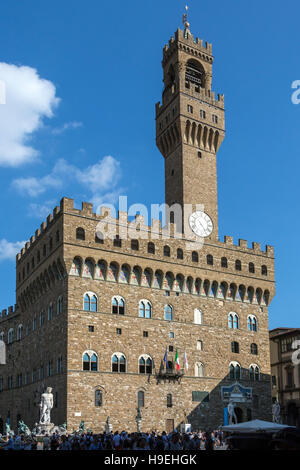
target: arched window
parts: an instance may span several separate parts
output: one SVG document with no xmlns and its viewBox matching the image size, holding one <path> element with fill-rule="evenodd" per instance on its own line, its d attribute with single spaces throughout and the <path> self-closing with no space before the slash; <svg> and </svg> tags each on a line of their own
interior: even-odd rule
<svg viewBox="0 0 300 470">
<path fill-rule="evenodd" d="M 115 353 L 112 357 L 112 372 L 125 373 L 126 371 L 126 360 L 125 356 L 121 353 Z"/>
<path fill-rule="evenodd" d="M 247 321 L 248 331 L 251 331 L 256 332 L 257 330 L 257 320 L 255 316 L 253 315 L 249 315 Z"/>
<path fill-rule="evenodd" d="M 167 407 L 171 407 L 173 406 L 172 399 L 172 394 L 167 394 Z"/>
<path fill-rule="evenodd" d="M 14 338 L 14 331 L 12 327 L 8 332 L 8 344 L 11 344 L 13 342 Z"/>
<path fill-rule="evenodd" d="M 207 257 L 207 264 L 209 265 L 213 265 L 213 256 L 210 254 L 208 254 Z"/>
<path fill-rule="evenodd" d="M 18 341 L 22 340 L 23 336 L 23 326 L 21 323 L 18 327 L 17 332 L 17 339 Z"/>
<path fill-rule="evenodd" d="M 150 242 L 148 244 L 148 253 L 151 254 L 155 254 L 155 247 L 154 243 Z"/>
<path fill-rule="evenodd" d="M 48 306 L 48 321 L 51 321 L 53 318 L 53 306 L 52 301 Z"/>
<path fill-rule="evenodd" d="M 249 273 L 255 273 L 255 268 L 254 263 L 250 262 L 249 265 Z"/>
<path fill-rule="evenodd" d="M 98 358 L 96 354 L 94 354 L 96 353 L 92 354 L 91 359 L 91 363 L 90 361 L 91 367 L 91 371 L 97 371 L 98 369 Z"/>
<path fill-rule="evenodd" d="M 266 276 L 267 274 L 267 266 L 265 265 L 264 264 L 261 268 L 261 274 Z"/>
<path fill-rule="evenodd" d="M 164 245 L 163 253 L 164 251 L 164 256 L 169 257 L 170 257 L 170 248 L 167 244 L 165 247 Z"/>
<path fill-rule="evenodd" d="M 137 239 L 132 239 L 131 242 L 131 249 L 135 251 L 138 251 L 139 249 L 139 243 Z"/>
<path fill-rule="evenodd" d="M 95 235 L 95 242 L 99 244 L 103 244 L 104 242 L 104 236 L 102 232 L 98 231 L 97 231 Z"/>
<path fill-rule="evenodd" d="M 177 251 L 177 259 L 183 260 L 183 250 L 180 248 L 178 248 Z"/>
<path fill-rule="evenodd" d="M 221 267 L 224 268 L 228 268 L 228 262 L 226 257 L 222 257 L 221 260 Z"/>
<path fill-rule="evenodd" d="M 192 254 L 192 262 L 199 262 L 199 257 L 197 252 L 195 251 L 193 251 Z"/>
<path fill-rule="evenodd" d="M 152 314 L 152 308 L 151 303 L 147 300 L 141 300 L 139 304 L 139 317 L 144 318 L 151 318 Z"/>
<path fill-rule="evenodd" d="M 144 404 L 145 402 L 145 395 L 144 391 L 140 391 L 142 390 L 138 391 L 138 408 L 141 408 L 145 406 Z"/>
<path fill-rule="evenodd" d="M 153 362 L 150 356 L 146 355 L 142 355 L 139 359 L 139 373 L 142 374 L 152 374 Z"/>
<path fill-rule="evenodd" d="M 171 305 L 166 305 L 164 308 L 164 316 L 165 320 L 172 321 L 173 319 L 173 309 Z"/>
<path fill-rule="evenodd" d="M 63 310 L 63 297 L 61 296 L 60 295 L 57 301 L 57 314 L 61 314 Z"/>
<path fill-rule="evenodd" d="M 97 297 L 94 293 L 90 292 L 89 292 L 84 295 L 84 311 L 97 312 Z"/>
<path fill-rule="evenodd" d="M 233 312 L 231 312 L 228 317 L 228 327 L 232 329 L 238 329 L 239 327 L 239 318 L 237 314 Z"/>
<path fill-rule="evenodd" d="M 197 340 L 197 350 L 203 350 L 203 344 L 202 340 Z"/>
<path fill-rule="evenodd" d="M 250 347 L 250 352 L 251 354 L 256 355 L 258 354 L 258 349 L 257 344 L 253 343 L 252 343 Z"/>
<path fill-rule="evenodd" d="M 239 343 L 235 341 L 234 341 L 232 342 L 231 343 L 231 352 L 234 353 L 239 353 Z"/>
<path fill-rule="evenodd" d="M 112 313 L 115 314 L 124 315 L 125 313 L 125 301 L 122 297 L 116 296 L 112 298 Z"/>
<path fill-rule="evenodd" d="M 79 240 L 85 240 L 85 230 L 81 227 L 80 227 L 76 229 L 76 239 Z"/>
<path fill-rule="evenodd" d="M 189 59 L 186 65 L 185 76 L 185 81 L 186 87 L 190 88 L 190 83 L 194 84 L 198 90 L 200 86 L 201 87 L 204 88 L 205 86 L 205 73 L 203 67 L 199 62 L 194 59 Z M 189 33 L 184 33 L 187 34 Z"/>
<path fill-rule="evenodd" d="M 97 354 L 93 351 L 86 351 L 83 355 L 83 370 L 86 371 L 97 371 L 98 369 L 98 358 Z"/>
<path fill-rule="evenodd" d="M 229 373 L 230 379 L 235 380 L 240 380 L 241 378 L 241 368 L 240 364 L 234 361 L 230 363 L 229 369 Z"/>
<path fill-rule="evenodd" d="M 194 323 L 197 324 L 202 324 L 202 314 L 201 310 L 200 310 L 196 308 L 195 310 L 194 308 Z"/>
<path fill-rule="evenodd" d="M 102 390 L 98 389 L 96 390 L 95 391 L 95 406 L 97 407 L 101 407 L 103 403 L 103 397 Z"/>
<path fill-rule="evenodd" d="M 249 369 L 249 380 L 252 381 L 259 381 L 260 379 L 260 373 L 258 365 L 252 364 Z"/>
<path fill-rule="evenodd" d="M 242 267 L 241 266 L 241 262 L 240 260 L 236 260 L 235 263 L 235 268 L 237 271 L 241 271 Z"/>
<path fill-rule="evenodd" d="M 204 377 L 204 365 L 201 363 L 199 362 L 195 364 L 195 377 Z"/>
</svg>

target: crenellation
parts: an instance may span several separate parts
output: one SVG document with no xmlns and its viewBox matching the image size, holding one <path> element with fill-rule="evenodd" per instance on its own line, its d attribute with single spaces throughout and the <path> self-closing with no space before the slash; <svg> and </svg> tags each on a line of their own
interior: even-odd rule
<svg viewBox="0 0 300 470">
<path fill-rule="evenodd" d="M 46 223 L 43 221 L 40 227 L 40 230 L 42 234 L 46 229 Z"/>
<path fill-rule="evenodd" d="M 40 237 L 41 233 L 40 229 L 37 229 L 35 232 L 35 236 L 36 240 Z"/>
<path fill-rule="evenodd" d="M 253 251 L 259 253 L 257 252 L 261 252 L 261 244 L 257 242 L 252 242 L 252 247 Z"/>
<path fill-rule="evenodd" d="M 53 215 L 51 214 L 50 213 L 47 217 L 46 222 L 47 220 L 47 227 L 50 225 L 53 220 Z"/>
<path fill-rule="evenodd" d="M 228 245 L 233 245 L 233 238 L 234 237 L 225 235 L 224 238 L 224 243 Z"/>
<path fill-rule="evenodd" d="M 238 241 L 238 246 L 243 249 L 248 249 L 248 245 L 246 240 L 240 239 Z"/>
<path fill-rule="evenodd" d="M 74 209 L 74 199 L 65 197 L 61 199 L 60 204 L 60 209 L 62 212 L 71 211 Z"/>
<path fill-rule="evenodd" d="M 83 214 L 90 215 L 90 216 L 94 215 L 93 210 L 93 204 L 88 202 L 82 202 L 82 208 L 81 210 Z"/>
<path fill-rule="evenodd" d="M 35 236 L 31 236 L 30 239 L 30 246 L 32 246 L 35 241 Z"/>
<path fill-rule="evenodd" d="M 58 214 L 59 216 L 60 210 L 59 206 L 56 206 L 53 210 L 53 218 L 55 218 Z"/>
</svg>

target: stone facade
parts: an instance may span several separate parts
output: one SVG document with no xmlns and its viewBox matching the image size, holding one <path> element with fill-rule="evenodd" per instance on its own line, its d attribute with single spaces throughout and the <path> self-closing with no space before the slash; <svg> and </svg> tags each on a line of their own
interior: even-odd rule
<svg viewBox="0 0 300 470">
<path fill-rule="evenodd" d="M 277 328 L 270 331 L 270 349 L 272 384 L 272 399 L 278 401 L 280 405 L 281 417 L 282 423 L 299 427 L 300 425 L 300 375 L 299 354 L 298 355 L 300 340 L 300 328 Z M 296 363 L 293 362 L 292 355 L 296 355 Z M 292 344 L 297 341 L 299 343 Z"/>
<path fill-rule="evenodd" d="M 257 242 L 250 249 L 246 240 L 241 240 L 235 245 L 232 237 L 226 236 L 223 243 L 218 239 L 216 153 L 224 137 L 224 98 L 220 95 L 217 100 L 211 90 L 212 64 L 212 46 L 194 38 L 189 32 L 178 30 L 164 50 L 163 62 L 165 87 L 162 104 L 156 106 L 157 144 L 166 160 L 166 203 L 203 204 L 213 221 L 214 230 L 201 249 L 187 249 L 187 237 L 177 238 L 174 223 L 169 224 L 170 238 L 157 220 L 149 224 L 139 215 L 131 225 L 133 236 L 126 238 L 123 233 L 127 220 L 127 213 L 119 213 L 117 218 L 103 207 L 101 214 L 94 214 L 92 204 L 83 203 L 81 209 L 74 209 L 73 200 L 65 197 L 17 257 L 16 308 L 1 313 L 0 328 L 7 346 L 7 366 L 1 366 L 0 419 L 5 424 L 8 414 L 13 428 L 20 417 L 31 427 L 38 419 L 38 404 L 41 392 L 49 385 L 53 388 L 55 404 L 50 418 L 56 425 L 66 421 L 71 432 L 83 419 L 88 428 L 103 432 L 108 415 L 114 429 L 135 430 L 139 391 L 144 393 L 144 404 L 140 400 L 143 431 L 154 429 L 171 429 L 183 422 L 191 422 L 194 429 L 213 428 L 223 423 L 223 411 L 231 397 L 222 390 L 236 382 L 251 391 L 237 400 L 238 413 L 241 420 L 252 418 L 271 419 L 270 359 L 268 325 L 268 307 L 274 295 L 274 249 L 268 245 L 264 251 Z M 198 88 L 185 74 L 185 66 L 190 59 L 200 62 L 199 69 L 205 79 Z M 169 362 L 174 364 L 176 350 L 180 361 L 180 376 L 171 368 L 166 372 L 161 366 L 167 348 Z M 121 245 L 112 237 L 99 238 L 99 221 L 120 235 Z M 126 358 L 125 372 L 112 372 L 112 358 L 116 353 Z M 143 354 L 152 360 L 152 373 L 141 373 L 139 360 Z M 112 301 L 115 296 L 125 301 L 124 313 L 112 313 Z M 87 370 L 83 363 L 85 352 L 98 358 L 94 370 Z M 148 301 L 151 306 L 150 318 L 140 317 L 140 300 Z M 241 377 L 228 374 L 231 362 L 240 366 Z M 259 367 L 259 375 L 248 374 L 251 365 Z M 93 307 L 84 303 L 86 292 L 95 303 Z M 249 329 L 249 315 L 255 316 L 257 324 Z M 231 311 L 238 316 L 238 324 L 228 318 Z M 172 318 L 166 317 L 165 306 L 172 307 Z M 189 365 L 188 370 L 183 363 L 184 351 Z M 191 115 L 187 115 L 188 104 L 193 107 Z M 200 109 L 206 111 L 205 118 L 200 118 Z M 132 245 L 132 238 L 138 239 L 138 244 Z M 149 246 L 150 240 L 155 246 L 155 252 Z M 238 350 L 233 348 L 232 342 L 238 343 Z M 235 368 L 231 374 L 240 374 Z M 94 401 L 101 396 L 101 403 Z"/>
</svg>

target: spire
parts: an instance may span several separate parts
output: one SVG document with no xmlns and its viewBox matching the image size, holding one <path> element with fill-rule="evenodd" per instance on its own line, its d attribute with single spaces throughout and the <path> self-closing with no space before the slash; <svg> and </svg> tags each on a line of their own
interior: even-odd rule
<svg viewBox="0 0 300 470">
<path fill-rule="evenodd" d="M 190 23 L 188 21 L 187 13 L 189 8 L 187 4 L 185 7 L 186 14 L 185 12 L 182 17 L 182 22 L 185 28 L 184 32 L 184 36 L 187 37 L 190 32 Z"/>
</svg>

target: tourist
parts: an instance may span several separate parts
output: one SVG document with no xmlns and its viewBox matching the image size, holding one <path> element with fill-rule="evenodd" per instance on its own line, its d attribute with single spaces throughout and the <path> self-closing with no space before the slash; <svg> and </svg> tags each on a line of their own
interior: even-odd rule
<svg viewBox="0 0 300 470">
<path fill-rule="evenodd" d="M 48 434 L 46 434 L 43 438 L 43 450 L 50 450 L 50 438 Z"/>
</svg>

